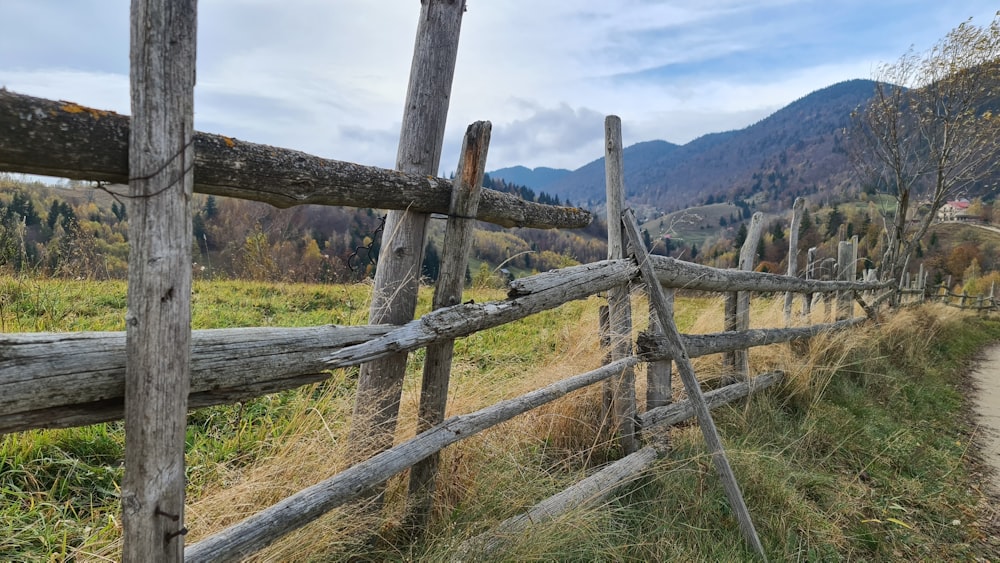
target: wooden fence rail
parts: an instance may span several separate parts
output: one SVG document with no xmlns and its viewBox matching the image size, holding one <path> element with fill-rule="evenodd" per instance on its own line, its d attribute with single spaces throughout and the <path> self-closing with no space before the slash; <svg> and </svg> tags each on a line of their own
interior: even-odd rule
<svg viewBox="0 0 1000 563">
<path fill-rule="evenodd" d="M 309 204 L 404 210 L 428 213 L 448 213 L 453 183 L 446 179 L 321 158 L 298 151 L 241 141 L 226 136 L 194 132 L 194 192 L 264 202 L 280 208 Z M 52 101 L 0 90 L 0 170 L 120 184 L 128 183 L 129 174 L 128 145 L 130 117 L 67 102 Z M 578 208 L 550 206 L 527 201 L 510 194 L 484 189 L 477 213 L 477 219 L 507 227 L 562 228 L 581 228 L 591 223 L 591 213 Z"/>
</svg>

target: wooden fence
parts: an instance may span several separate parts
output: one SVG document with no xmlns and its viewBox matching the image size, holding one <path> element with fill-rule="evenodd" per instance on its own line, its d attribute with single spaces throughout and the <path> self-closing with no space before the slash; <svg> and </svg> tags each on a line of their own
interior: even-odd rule
<svg viewBox="0 0 1000 563">
<path fill-rule="evenodd" d="M 414 466 L 410 492 L 417 513 L 426 512 L 435 475 L 434 456 L 447 446 L 587 386 L 605 381 L 613 428 L 626 457 L 520 516 L 503 522 L 497 529 L 506 534 L 603 494 L 638 474 L 658 456 L 658 444 L 641 445 L 656 429 L 696 417 L 747 541 L 760 555 L 764 553 L 708 409 L 781 381 L 780 372 L 751 377 L 745 360 L 732 385 L 703 394 L 690 358 L 806 338 L 865 321 L 852 315 L 856 299 L 871 316 L 875 293 L 887 284 L 854 280 L 855 255 L 845 249 L 839 282 L 747 271 L 718 269 L 647 254 L 634 217 L 624 207 L 620 121 L 612 116 L 606 121 L 609 236 L 609 260 L 539 274 L 512 282 L 507 300 L 462 304 L 459 279 L 465 268 L 473 217 L 498 224 L 558 228 L 585 225 L 590 216 L 582 210 L 538 205 L 480 189 L 489 138 L 489 123 L 472 124 L 467 132 L 458 173 L 453 183 L 412 171 L 387 171 L 194 132 L 191 126 L 195 1 L 145 0 L 132 3 L 132 119 L 70 104 L 0 92 L 0 170 L 50 174 L 86 180 L 129 181 L 130 252 L 128 329 L 123 333 L 0 334 L 0 432 L 79 425 L 125 418 L 127 441 L 123 500 L 125 561 L 237 561 L 338 506 L 369 493 L 394 475 Z M 432 312 L 414 320 L 389 320 L 362 326 L 190 330 L 190 195 L 192 190 L 286 205 L 314 203 L 448 213 L 447 250 Z M 384 442 L 348 469 L 202 541 L 185 547 L 183 437 L 187 409 L 233 402 L 322 380 L 330 368 L 382 365 L 362 376 L 356 410 L 376 410 L 384 420 L 353 420 L 358 435 L 394 426 L 399 396 L 391 364 L 421 346 L 429 349 L 423 390 L 419 415 L 425 422 L 415 437 L 392 447 Z M 443 420 L 452 340 L 606 291 L 609 303 L 607 331 L 610 351 L 606 365 L 480 410 Z M 408 96 L 450 97 L 450 77 L 438 76 L 442 56 L 452 66 L 463 2 L 424 1 Z M 750 292 L 801 294 L 839 296 L 841 313 L 836 321 L 812 326 L 748 329 Z M 741 320 L 738 329 L 715 334 L 681 335 L 674 324 L 672 294 L 676 288 L 735 294 Z M 629 285 L 642 282 L 650 298 L 651 328 L 633 345 Z M 432 128 L 436 133 L 411 148 L 418 153 L 440 139 L 444 117 L 406 117 L 414 129 Z M 458 556 L 473 558 L 500 546 L 497 534 L 487 534 L 463 544 Z M 649 361 L 646 406 L 638 408 L 632 367 Z M 688 399 L 671 405 L 671 361 L 683 381 Z M 415 242 L 393 239 L 382 258 L 405 255 Z M 387 279 L 374 290 L 403 294 L 407 280 Z M 379 309 L 397 306 L 376 296 Z"/>
</svg>

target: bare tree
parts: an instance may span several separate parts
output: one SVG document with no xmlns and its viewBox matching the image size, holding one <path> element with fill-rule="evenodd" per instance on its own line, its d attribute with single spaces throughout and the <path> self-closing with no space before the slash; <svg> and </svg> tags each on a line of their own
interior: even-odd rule
<svg viewBox="0 0 1000 563">
<path fill-rule="evenodd" d="M 895 62 L 881 65 L 875 72 L 875 91 L 870 103 L 853 112 L 848 137 L 848 152 L 862 187 L 893 196 L 895 205 L 883 213 L 886 245 L 880 272 L 882 279 L 900 279 L 920 241 L 934 220 L 938 210 L 950 199 L 972 190 L 980 190 L 997 169 L 996 162 L 1000 146 L 1000 116 L 991 113 L 1000 95 L 1000 17 L 1000 12 L 989 26 L 979 27 L 966 20 L 925 53 L 908 52 Z"/>
</svg>

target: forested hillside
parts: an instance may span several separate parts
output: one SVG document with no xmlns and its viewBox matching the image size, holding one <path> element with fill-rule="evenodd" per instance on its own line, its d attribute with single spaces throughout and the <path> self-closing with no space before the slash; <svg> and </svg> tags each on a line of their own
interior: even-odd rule
<svg viewBox="0 0 1000 563">
<path fill-rule="evenodd" d="M 373 274 L 381 239 L 382 211 L 307 205 L 283 210 L 252 201 L 196 195 L 193 204 L 193 265 L 195 278 L 233 278 L 276 281 L 336 282 L 361 280 Z M 68 182 L 52 185 L 0 173 L 0 270 L 46 276 L 98 279 L 126 278 L 128 250 L 128 199 L 122 186 L 100 188 L 84 183 Z M 482 222 L 474 243 L 473 260 L 490 274 L 501 266 L 520 273 L 542 271 L 570 264 L 601 259 L 606 255 L 606 226 L 600 220 L 580 231 L 524 229 L 502 229 Z M 444 221 L 432 221 L 423 273 L 431 280 L 436 279 Z M 488 180 L 487 187 L 512 193 L 536 202 L 559 204 L 558 198 L 501 180 Z"/>
</svg>

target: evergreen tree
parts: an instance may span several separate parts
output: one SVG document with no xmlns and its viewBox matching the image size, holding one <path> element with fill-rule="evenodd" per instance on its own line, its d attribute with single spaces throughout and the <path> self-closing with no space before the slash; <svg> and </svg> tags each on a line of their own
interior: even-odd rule
<svg viewBox="0 0 1000 563">
<path fill-rule="evenodd" d="M 440 258 L 436 247 L 432 241 L 429 241 L 426 246 L 422 266 L 421 275 L 435 282 L 438 278 L 440 271 Z"/>
<path fill-rule="evenodd" d="M 206 200 L 203 210 L 204 215 L 206 220 L 212 220 L 218 215 L 219 211 L 217 202 L 215 196 L 209 195 Z"/>
<path fill-rule="evenodd" d="M 748 231 L 747 227 L 745 223 L 741 223 L 734 241 L 734 245 L 737 249 L 741 248 L 746 240 L 748 235 Z"/>
</svg>

